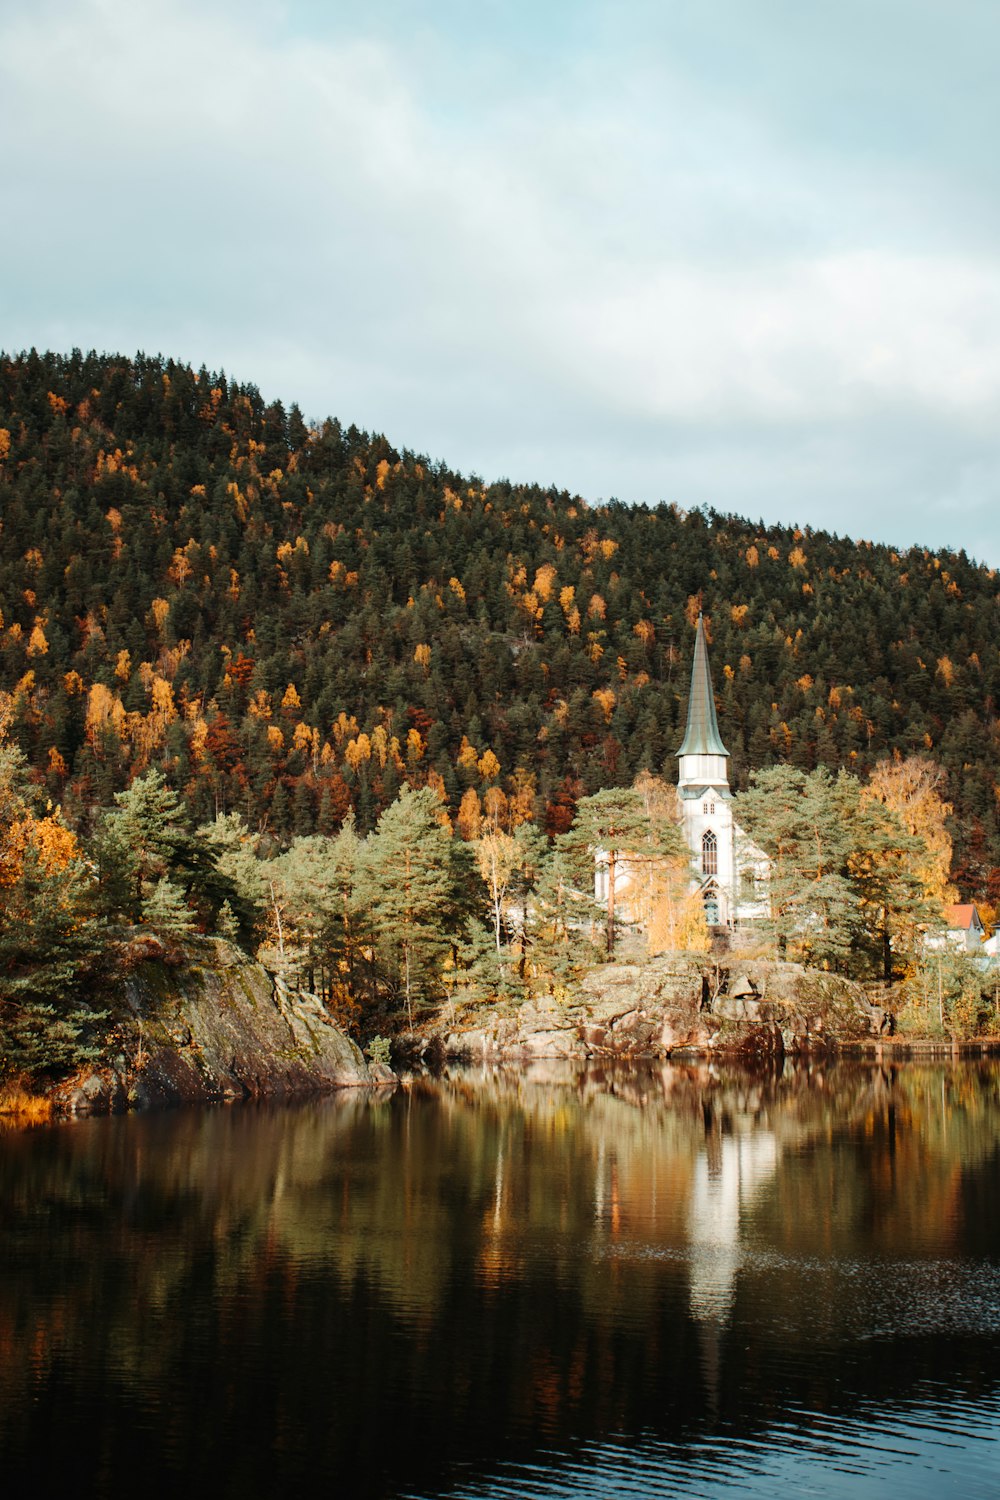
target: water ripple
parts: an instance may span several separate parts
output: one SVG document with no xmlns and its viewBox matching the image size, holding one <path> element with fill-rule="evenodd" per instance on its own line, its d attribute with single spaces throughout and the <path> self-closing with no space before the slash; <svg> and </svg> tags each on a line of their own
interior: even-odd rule
<svg viewBox="0 0 1000 1500">
<path fill-rule="evenodd" d="M 946 1487 L 971 1500 L 995 1496 L 1000 1486 L 1000 1403 L 958 1403 L 968 1424 L 956 1427 L 956 1410 L 950 1410 L 946 1426 L 943 1413 L 930 1406 L 880 1422 L 870 1413 L 853 1420 L 834 1419 L 822 1413 L 802 1412 L 802 1424 L 779 1422 L 766 1436 L 754 1439 L 710 1440 L 684 1447 L 644 1434 L 632 1442 L 623 1437 L 584 1447 L 572 1455 L 555 1451 L 541 1453 L 533 1464 L 506 1464 L 491 1478 L 457 1482 L 451 1493 L 458 1500 L 586 1500 L 590 1497 L 644 1497 L 653 1500 L 692 1496 L 709 1497 L 732 1493 L 771 1497 L 777 1493 L 827 1500 L 881 1500 L 894 1484 L 912 1500 L 936 1500 Z M 420 1492 L 410 1491 L 405 1500 L 428 1500 Z"/>
</svg>

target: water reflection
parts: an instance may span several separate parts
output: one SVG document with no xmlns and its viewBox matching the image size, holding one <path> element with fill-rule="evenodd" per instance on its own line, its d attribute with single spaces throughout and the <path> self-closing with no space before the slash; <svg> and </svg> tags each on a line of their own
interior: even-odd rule
<svg viewBox="0 0 1000 1500">
<path fill-rule="evenodd" d="M 102 1120 L 0 1138 L 0 1455 L 6 1476 L 95 1494 L 155 1472 L 197 1494 L 251 1494 L 325 1484 L 351 1496 L 713 1493 L 732 1484 L 765 1495 L 809 1467 L 811 1493 L 861 1495 L 888 1467 L 919 1495 L 922 1475 L 949 1475 L 971 1495 L 995 1465 L 1000 1373 L 994 1342 L 1000 1330 L 1000 1069 L 984 1065 L 803 1068 L 767 1078 L 703 1067 L 581 1073 L 547 1064 L 518 1076 L 487 1068 L 413 1080 L 391 1099 L 347 1092 L 295 1108 L 236 1108 L 136 1119 Z"/>
</svg>

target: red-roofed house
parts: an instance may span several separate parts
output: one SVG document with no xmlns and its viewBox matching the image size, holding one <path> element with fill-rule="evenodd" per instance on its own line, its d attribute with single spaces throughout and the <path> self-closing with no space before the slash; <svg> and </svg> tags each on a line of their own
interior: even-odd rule
<svg viewBox="0 0 1000 1500">
<path fill-rule="evenodd" d="M 946 932 L 928 936 L 927 946 L 932 949 L 946 946 L 972 953 L 979 952 L 986 935 L 986 930 L 974 903 L 949 905 L 945 910 Z"/>
</svg>

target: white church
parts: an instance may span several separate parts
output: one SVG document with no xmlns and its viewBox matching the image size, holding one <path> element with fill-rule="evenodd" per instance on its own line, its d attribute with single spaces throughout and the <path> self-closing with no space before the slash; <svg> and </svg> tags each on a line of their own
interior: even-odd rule
<svg viewBox="0 0 1000 1500">
<path fill-rule="evenodd" d="M 708 925 L 732 927 L 769 915 L 766 888 L 770 861 L 734 821 L 728 769 L 729 754 L 720 737 L 710 674 L 704 623 L 700 613 L 698 619 L 685 735 L 679 751 L 678 789 L 683 815 L 683 827 L 704 904 Z"/>
<path fill-rule="evenodd" d="M 704 623 L 700 613 L 698 618 L 685 735 L 679 750 L 678 792 L 682 813 L 684 834 L 692 859 L 692 888 L 700 891 L 708 926 L 731 928 L 768 916 L 767 882 L 770 864 L 765 853 L 754 845 L 734 821 L 728 769 L 729 754 L 721 739 L 711 681 Z M 632 878 L 625 860 L 616 867 L 615 894 L 627 905 Z M 603 903 L 607 897 L 608 866 L 598 850 L 594 896 Z"/>
</svg>

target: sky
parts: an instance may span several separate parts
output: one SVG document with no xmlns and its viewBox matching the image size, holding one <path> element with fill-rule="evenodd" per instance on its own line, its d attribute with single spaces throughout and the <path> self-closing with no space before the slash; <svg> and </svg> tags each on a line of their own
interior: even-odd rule
<svg viewBox="0 0 1000 1500">
<path fill-rule="evenodd" d="M 197 0 L 0 0 L 0 348 L 142 350 L 226 372 L 318 420 L 331 414 L 480 478 L 555 484 L 590 499 L 698 506 L 905 546 L 954 547 L 1000 567 L 1000 92 L 995 85 L 1000 13 L 993 0 L 534 0 Z"/>
</svg>

